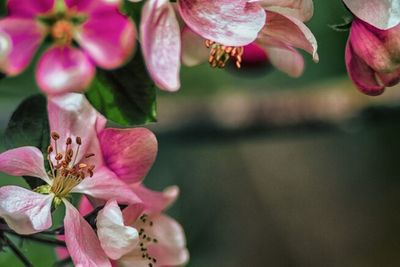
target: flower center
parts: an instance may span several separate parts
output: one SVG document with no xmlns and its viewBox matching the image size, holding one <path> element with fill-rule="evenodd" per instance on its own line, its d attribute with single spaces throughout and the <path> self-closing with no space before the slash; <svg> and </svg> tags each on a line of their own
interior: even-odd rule
<svg viewBox="0 0 400 267">
<path fill-rule="evenodd" d="M 76 163 L 82 143 L 81 137 L 76 137 L 75 142 L 77 146 L 76 150 L 72 149 L 73 144 L 72 139 L 68 137 L 65 143 L 65 152 L 63 153 L 59 151 L 57 142 L 61 136 L 57 132 L 52 132 L 51 137 L 54 142 L 54 144 L 49 145 L 47 159 L 50 166 L 49 176 L 53 182 L 50 190 L 55 196 L 59 200 L 67 196 L 71 190 L 88 176 L 92 177 L 95 166 L 80 162 Z M 87 159 L 95 155 L 91 153 L 85 155 L 83 159 Z"/>
<path fill-rule="evenodd" d="M 70 21 L 63 19 L 56 21 L 51 28 L 51 34 L 53 38 L 56 42 L 61 44 L 64 45 L 70 45 L 72 42 L 73 36 L 74 26 Z"/>
<path fill-rule="evenodd" d="M 227 46 L 222 45 L 210 40 L 206 40 L 205 43 L 206 47 L 211 49 L 210 50 L 209 60 L 210 65 L 214 68 L 218 67 L 219 68 L 224 68 L 227 62 L 231 59 L 233 59 L 237 68 L 241 68 L 242 56 L 245 48 L 241 47 Z"/>
<path fill-rule="evenodd" d="M 153 264 L 156 264 L 157 260 L 148 253 L 148 246 L 152 244 L 154 244 L 158 242 L 158 240 L 150 235 L 149 236 L 149 231 L 146 231 L 147 228 L 153 226 L 153 221 L 150 220 L 148 214 L 144 214 L 139 217 L 138 227 L 136 228 L 139 229 L 139 233 L 140 243 L 139 243 L 141 255 L 143 259 L 148 260 L 148 265 L 149 267 L 153 267 Z"/>
</svg>

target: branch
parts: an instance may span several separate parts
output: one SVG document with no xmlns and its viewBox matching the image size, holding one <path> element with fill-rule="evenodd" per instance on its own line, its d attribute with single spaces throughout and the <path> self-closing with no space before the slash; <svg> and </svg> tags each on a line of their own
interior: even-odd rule
<svg viewBox="0 0 400 267">
<path fill-rule="evenodd" d="M 17 246 L 9 239 L 6 235 L 2 234 L 1 238 L 4 242 L 4 244 L 8 246 L 22 263 L 23 263 L 25 267 L 33 267 L 33 265 Z"/>
</svg>

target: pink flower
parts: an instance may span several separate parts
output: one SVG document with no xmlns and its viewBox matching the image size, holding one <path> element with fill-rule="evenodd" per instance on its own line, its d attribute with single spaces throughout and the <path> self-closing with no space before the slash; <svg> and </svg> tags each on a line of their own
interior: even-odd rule
<svg viewBox="0 0 400 267">
<path fill-rule="evenodd" d="M 145 205 L 145 203 L 131 205 L 121 211 L 116 201 L 110 200 L 98 214 L 97 219 L 97 233 L 101 246 L 105 253 L 112 261 L 114 266 L 180 266 L 185 264 L 189 258 L 189 254 L 186 248 L 186 244 L 184 232 L 181 226 L 174 220 L 166 215 L 162 214 L 162 210 L 154 209 Z M 159 193 L 158 203 L 162 203 L 164 209 L 177 199 L 178 191 L 177 187 L 171 187 L 166 189 L 163 193 Z M 87 198 L 83 198 L 80 205 L 80 211 L 83 215 L 91 212 L 93 208 Z M 68 256 L 68 251 L 60 247 L 57 252 L 60 258 L 64 258 Z"/>
<path fill-rule="evenodd" d="M 265 14 L 260 6 L 247 0 L 203 0 L 199 1 L 185 0 L 178 0 L 177 3 L 178 14 L 190 28 L 203 38 L 222 45 L 238 46 L 242 46 L 252 42 L 263 25 L 265 20 Z M 181 56 L 181 47 L 180 30 L 179 25 L 174 8 L 168 0 L 147 0 L 142 12 L 141 28 L 141 40 L 142 48 L 146 64 L 150 74 L 153 79 L 160 88 L 169 91 L 175 91 L 180 88 L 179 75 Z M 204 48 L 204 41 L 200 46 Z"/>
<path fill-rule="evenodd" d="M 122 212 L 115 201 L 109 201 L 104 208 L 99 213 L 97 217 L 97 232 L 102 247 L 109 258 L 115 260 L 118 266 L 182 266 L 189 260 L 189 254 L 186 248 L 185 236 L 182 227 L 173 219 L 163 214 L 149 210 L 144 211 L 140 205 L 132 205 L 123 210 Z"/>
<path fill-rule="evenodd" d="M 133 52 L 135 45 L 135 28 L 133 22 L 118 11 L 119 1 L 95 0 L 37 0 L 33 1 L 15 0 L 8 0 L 7 5 L 9 15 L 0 21 L 0 29 L 9 35 L 13 47 L 6 57 L 0 59 L 0 69 L 9 75 L 17 75 L 26 69 L 44 39 L 49 36 L 54 43 L 40 57 L 36 70 L 36 79 L 39 86 L 46 94 L 57 94 L 75 91 L 82 91 L 88 87 L 95 74 L 95 65 L 107 69 L 115 68 L 121 65 Z M 75 46 L 74 41 L 78 44 L 79 48 Z"/>
<path fill-rule="evenodd" d="M 374 96 L 383 93 L 386 87 L 395 86 L 400 80 L 400 24 L 387 30 L 381 30 L 355 17 L 352 23 L 349 38 L 347 44 L 345 57 L 348 73 L 350 77 L 359 90 L 366 94 Z"/>
<path fill-rule="evenodd" d="M 342 0 L 350 10 L 356 17 L 381 30 L 386 30 L 396 26 L 400 23 L 400 0 L 367 0 L 369 1 L 361 0 Z"/>
<path fill-rule="evenodd" d="M 313 16 L 313 4 L 312 0 L 301 1 L 281 0 L 259 0 L 252 3 L 263 9 L 267 19 L 263 23 L 263 28 L 258 33 L 257 37 L 251 46 L 222 46 L 214 42 L 207 42 L 207 46 L 211 48 L 211 52 L 208 54 L 205 49 L 199 48 L 200 41 L 191 30 L 185 29 L 182 34 L 183 46 L 183 62 L 188 65 L 194 65 L 204 61 L 207 56 L 212 67 L 224 67 L 226 63 L 229 59 L 233 58 L 237 67 L 241 67 L 242 60 L 246 60 L 246 49 L 252 48 L 257 48 L 259 56 L 266 60 L 268 59 L 272 65 L 291 76 L 296 77 L 300 76 L 304 69 L 304 61 L 301 55 L 295 48 L 299 48 L 308 52 L 312 55 L 315 62 L 319 60 L 317 52 L 317 43 L 312 33 L 303 23 Z M 261 49 L 265 53 L 259 53 Z"/>
<path fill-rule="evenodd" d="M 51 215 L 51 206 L 65 203 L 67 212 L 64 221 L 66 243 L 75 265 L 90 266 L 110 266 L 109 261 L 104 253 L 96 236 L 89 224 L 84 220 L 76 209 L 68 202 L 68 198 L 71 193 L 81 193 L 104 202 L 112 198 L 122 204 L 140 203 L 141 201 L 131 188 L 116 176 L 124 177 L 130 174 L 131 182 L 141 179 L 141 175 L 145 175 L 154 160 L 154 151 L 156 147 L 156 141 L 154 135 L 147 129 L 138 129 L 116 130 L 118 134 L 113 135 L 113 129 L 104 129 L 106 120 L 95 111 L 82 94 L 67 94 L 62 96 L 50 98 L 48 104 L 48 109 L 50 128 L 52 132 L 52 144 L 49 148 L 47 158 L 51 170 L 47 173 L 44 167 L 44 157 L 38 149 L 33 147 L 24 147 L 10 150 L 0 154 L 0 171 L 15 176 L 31 176 L 41 178 L 47 184 L 32 191 L 14 186 L 7 186 L 0 188 L 0 217 L 4 218 L 10 227 L 21 234 L 29 234 L 39 232 L 49 228 L 52 224 Z M 119 141 L 119 148 L 114 155 L 111 150 L 102 151 L 102 146 L 107 142 Z M 98 133 L 103 136 L 114 140 L 104 140 L 96 137 Z M 122 138 L 125 132 L 127 136 Z"/>
</svg>

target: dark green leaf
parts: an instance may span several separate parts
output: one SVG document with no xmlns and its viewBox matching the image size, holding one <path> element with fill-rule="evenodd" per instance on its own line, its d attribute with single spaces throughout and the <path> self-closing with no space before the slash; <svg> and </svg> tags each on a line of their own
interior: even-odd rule
<svg viewBox="0 0 400 267">
<path fill-rule="evenodd" d="M 156 93 L 154 84 L 148 74 L 141 55 L 141 51 L 136 51 L 136 55 L 128 64 L 121 68 L 111 71 L 104 71 L 100 70 L 88 91 L 86 95 L 88 99 L 95 108 L 108 119 L 125 126 L 138 125 L 156 121 Z"/>
<path fill-rule="evenodd" d="M 47 102 L 45 97 L 41 95 L 34 95 L 23 101 L 12 115 L 5 131 L 5 146 L 9 149 L 25 146 L 33 146 L 38 148 L 45 153 L 49 144 L 49 127 L 47 111 Z M 43 184 L 42 180 L 31 177 L 23 177 L 27 181 L 31 188 L 35 188 L 38 186 Z"/>
</svg>

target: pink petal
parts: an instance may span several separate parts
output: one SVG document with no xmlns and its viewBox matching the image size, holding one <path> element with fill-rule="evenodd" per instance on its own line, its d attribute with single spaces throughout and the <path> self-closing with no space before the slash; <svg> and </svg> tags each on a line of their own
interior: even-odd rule
<svg viewBox="0 0 400 267">
<path fill-rule="evenodd" d="M 67 46 L 63 47 L 59 46 L 53 46 L 43 53 L 43 54 L 39 60 L 36 70 L 36 80 L 41 90 L 45 93 L 51 95 L 62 94 L 70 92 L 82 92 L 89 86 L 95 74 L 95 68 L 87 56 L 79 49 Z"/>
<path fill-rule="evenodd" d="M 48 111 L 49 117 L 50 131 L 59 133 L 60 137 L 58 141 L 60 153 L 64 153 L 66 140 L 70 136 L 74 142 L 74 149 L 76 150 L 75 138 L 79 136 L 82 140 L 82 145 L 76 162 L 80 162 L 83 156 L 87 153 L 95 153 L 94 160 L 98 160 L 95 162 L 91 162 L 91 164 L 96 164 L 99 168 L 102 163 L 102 158 L 97 136 L 97 130 L 103 127 L 104 119 L 90 104 L 83 94 L 71 93 L 52 97 L 48 99 Z"/>
<path fill-rule="evenodd" d="M 108 8 L 104 8 L 101 12 L 94 13 L 89 16 L 87 20 L 80 28 L 76 36 L 76 38 L 80 45 L 97 65 L 106 69 L 110 69 L 118 67 L 128 60 L 134 51 L 136 43 L 136 32 L 134 24 L 132 20 L 126 16 L 122 15 L 117 8 L 108 5 Z"/>
<path fill-rule="evenodd" d="M 260 66 L 269 62 L 268 55 L 266 51 L 259 45 L 254 42 L 250 44 L 245 46 L 243 54 L 242 59 L 243 66 Z"/>
<path fill-rule="evenodd" d="M 157 141 L 155 135 L 149 130 L 145 128 L 121 129 L 116 129 L 108 128 L 99 133 L 99 138 L 104 160 L 107 167 L 111 169 L 118 177 L 118 178 L 127 183 L 137 183 L 141 181 L 150 169 L 156 157 L 157 151 Z"/>
<path fill-rule="evenodd" d="M 30 176 L 39 178 L 43 180 L 49 184 L 50 182 L 44 166 L 44 160 L 43 155 L 41 151 L 35 147 L 29 147 L 27 146 L 9 150 L 0 154 L 0 171 L 13 176 Z"/>
<path fill-rule="evenodd" d="M 132 225 L 136 222 L 139 217 L 144 211 L 144 205 L 142 204 L 132 204 L 127 207 L 122 211 L 123 215 L 124 224 L 127 225 Z"/>
<path fill-rule="evenodd" d="M 369 1 L 361 0 L 342 0 L 347 6 L 357 17 L 366 22 L 372 25 L 377 28 L 385 30 L 395 26 L 400 23 L 400 4 L 399 0 L 367 0 Z"/>
<path fill-rule="evenodd" d="M 302 49 L 306 51 L 312 55 L 315 62 L 319 62 L 319 58 L 317 52 L 318 45 L 316 39 L 312 33 L 300 20 L 287 16 L 272 12 L 268 12 L 267 21 L 265 26 L 260 34 L 259 39 L 272 39 L 276 41 L 281 42 L 287 45 Z"/>
<path fill-rule="evenodd" d="M 345 57 L 347 70 L 350 77 L 359 90 L 364 93 L 368 95 L 374 96 L 379 95 L 383 93 L 386 88 L 378 82 L 376 78 L 375 71 L 366 64 L 354 51 L 350 42 L 348 42 L 346 48 L 346 52 Z"/>
<path fill-rule="evenodd" d="M 182 31 L 181 37 L 182 41 L 182 61 L 185 65 L 191 67 L 208 61 L 210 51 L 205 45 L 204 39 L 195 33 L 188 27 L 184 27 Z"/>
<path fill-rule="evenodd" d="M 117 8 L 121 5 L 122 1 L 123 0 L 64 0 L 69 10 L 71 11 L 89 14 L 93 14 L 94 13 Z"/>
<path fill-rule="evenodd" d="M 293 77 L 299 77 L 302 75 L 304 68 L 304 60 L 302 56 L 298 51 L 294 49 L 289 46 L 282 45 L 270 46 L 266 46 L 266 50 L 268 54 L 270 62 L 278 69 Z"/>
<path fill-rule="evenodd" d="M 179 188 L 176 186 L 171 186 L 166 188 L 161 192 L 153 191 L 143 186 L 142 184 L 138 184 L 131 187 L 135 194 L 143 201 L 144 207 L 147 211 L 154 212 L 160 212 L 164 210 L 172 204 L 177 198 L 179 194 Z"/>
<path fill-rule="evenodd" d="M 100 266 L 102 267 L 111 266 L 111 264 L 101 247 L 100 243 L 95 233 L 89 224 L 83 218 L 79 213 L 68 201 L 64 200 L 66 207 L 66 214 L 64 219 L 65 235 L 65 239 L 69 253 L 76 267 L 77 266 L 94 267 Z"/>
<path fill-rule="evenodd" d="M 104 208 L 98 213 L 96 222 L 97 228 L 97 234 L 99 238 L 101 245 L 107 256 L 111 259 L 116 260 L 120 258 L 124 255 L 136 248 L 139 242 L 139 235 L 136 229 L 132 227 L 126 226 L 124 224 L 122 213 L 116 201 L 108 201 Z"/>
<path fill-rule="evenodd" d="M 400 67 L 398 70 L 391 73 L 378 73 L 379 78 L 380 80 L 385 86 L 390 87 L 394 86 L 400 82 Z"/>
<path fill-rule="evenodd" d="M 304 22 L 309 20 L 312 18 L 314 9 L 313 2 L 312 0 L 302 0 L 298 1 L 288 0 L 261 0 L 257 2 L 267 10 L 271 11 L 292 17 L 294 17 Z"/>
<path fill-rule="evenodd" d="M 352 24 L 349 39 L 351 43 L 353 49 L 356 54 L 361 58 L 373 69 L 378 72 L 391 72 L 396 68 L 396 64 L 392 60 L 391 56 L 384 43 L 385 37 L 385 32 L 377 29 L 361 21 L 362 20 L 355 19 Z"/>
<path fill-rule="evenodd" d="M 204 38 L 229 46 L 242 46 L 250 43 L 255 40 L 259 32 L 265 24 L 266 13 L 258 3 L 251 3 L 247 0 L 199 0 L 195 1 L 191 0 L 179 0 L 178 5 L 181 16 L 187 25 L 195 32 Z"/>
<path fill-rule="evenodd" d="M 158 245 L 151 245 L 148 249 L 149 254 L 153 257 L 157 259 L 157 262 L 158 266 L 181 266 L 186 264 L 189 260 L 189 253 L 187 249 L 185 248 L 178 248 L 174 247 L 166 246 L 160 244 Z"/>
<path fill-rule="evenodd" d="M 4 218 L 9 227 L 20 234 L 33 234 L 50 228 L 52 224 L 51 211 L 51 205 L 53 196 L 39 194 L 23 188 L 15 186 L 5 186 L 0 188 L 0 217 Z"/>
<path fill-rule="evenodd" d="M 5 56 L 0 59 L 0 67 L 2 71 L 11 76 L 17 75 L 26 69 L 40 45 L 44 37 L 45 33 L 44 26 L 33 20 L 20 18 L 11 17 L 0 20 L 0 30 L 7 35 L 2 35 L 2 45 L 4 45 L 7 52 Z"/>
<path fill-rule="evenodd" d="M 158 241 L 156 244 L 151 245 L 148 249 L 151 256 L 157 259 L 157 264 L 160 266 L 179 266 L 184 264 L 188 261 L 189 257 L 188 252 L 186 248 L 186 244 L 185 235 L 183 230 L 179 223 L 167 216 L 163 215 L 157 215 L 150 218 L 153 222 L 152 230 L 151 235 L 156 237 Z"/>
<path fill-rule="evenodd" d="M 7 8 L 8 14 L 9 16 L 18 17 L 32 18 L 37 16 L 40 15 L 44 15 L 45 13 L 49 13 L 53 8 L 55 4 L 55 0 L 36 0 L 32 1 L 20 0 L 8 0 L 7 3 Z"/>
<path fill-rule="evenodd" d="M 128 204 L 141 203 L 141 201 L 133 191 L 123 182 L 116 177 L 114 173 L 105 167 L 98 168 L 100 169 L 95 169 L 93 177 L 89 177 L 85 179 L 70 192 L 82 193 L 93 197 L 97 199 L 107 200 L 111 199 L 115 199 L 119 203 Z"/>
<path fill-rule="evenodd" d="M 180 68 L 181 43 L 180 38 L 180 30 L 173 7 L 168 0 L 150 0 L 143 6 L 141 21 L 141 37 L 143 55 L 150 75 L 160 89 L 164 89 L 168 91 L 177 91 L 180 86 L 179 74 Z"/>
</svg>

